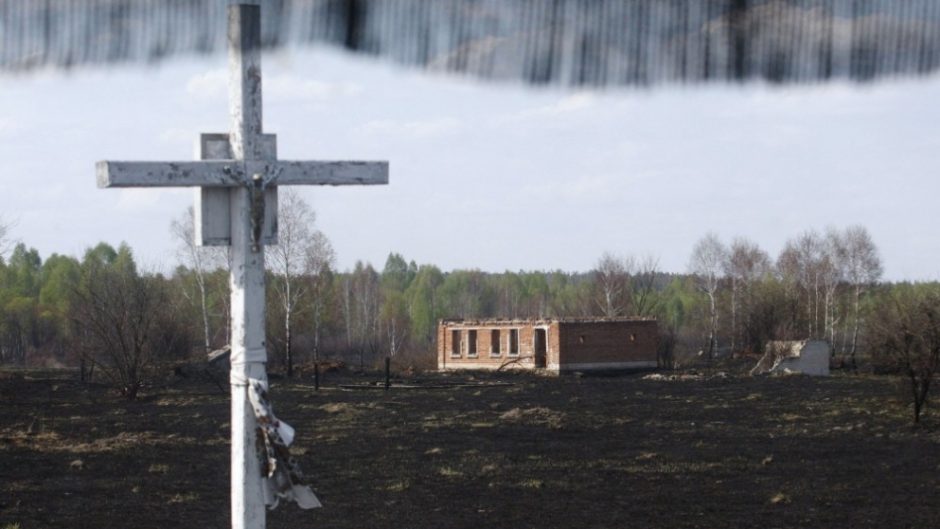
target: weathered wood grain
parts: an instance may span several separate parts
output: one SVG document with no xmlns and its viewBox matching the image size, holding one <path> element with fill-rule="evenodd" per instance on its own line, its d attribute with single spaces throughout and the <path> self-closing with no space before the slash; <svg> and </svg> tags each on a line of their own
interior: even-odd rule
<svg viewBox="0 0 940 529">
<path fill-rule="evenodd" d="M 154 162 L 106 161 L 96 163 L 98 188 L 123 187 L 231 187 L 244 185 L 245 180 L 245 169 L 244 164 L 231 161 Z"/>
<path fill-rule="evenodd" d="M 118 187 L 240 187 L 249 185 L 251 175 L 261 175 L 266 186 L 277 185 L 384 185 L 389 183 L 389 167 L 388 162 L 354 161 L 249 161 L 223 160 L 219 161 L 163 162 L 104 161 L 97 163 L 98 186 L 103 188 Z"/>
</svg>

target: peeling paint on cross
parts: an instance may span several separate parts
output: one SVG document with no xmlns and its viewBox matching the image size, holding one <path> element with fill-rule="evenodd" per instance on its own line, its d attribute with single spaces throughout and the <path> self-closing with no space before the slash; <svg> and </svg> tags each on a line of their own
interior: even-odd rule
<svg viewBox="0 0 940 529">
<path fill-rule="evenodd" d="M 267 381 L 266 368 L 264 244 L 276 243 L 277 205 L 277 185 L 376 185 L 388 183 L 388 162 L 314 162 L 277 160 L 275 135 L 262 133 L 261 35 L 260 5 L 239 4 L 228 7 L 229 84 L 231 133 L 202 134 L 197 145 L 197 162 L 97 162 L 98 187 L 196 187 L 195 226 L 197 245 L 231 245 L 231 366 L 232 414 L 231 475 L 232 527 L 238 529 L 259 529 L 265 526 L 264 502 L 260 467 L 255 447 L 256 421 L 247 396 L 248 379 Z"/>
</svg>

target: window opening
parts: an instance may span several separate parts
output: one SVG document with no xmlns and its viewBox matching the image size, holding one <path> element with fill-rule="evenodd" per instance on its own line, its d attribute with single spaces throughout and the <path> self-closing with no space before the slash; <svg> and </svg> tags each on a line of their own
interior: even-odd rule
<svg viewBox="0 0 940 529">
<path fill-rule="evenodd" d="M 477 330 L 468 330 L 468 357 L 477 357 Z"/>
</svg>

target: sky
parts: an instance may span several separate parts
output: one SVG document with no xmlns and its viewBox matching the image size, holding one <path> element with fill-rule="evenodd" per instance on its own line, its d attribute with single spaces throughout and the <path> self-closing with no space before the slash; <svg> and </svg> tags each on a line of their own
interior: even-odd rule
<svg viewBox="0 0 940 529">
<path fill-rule="evenodd" d="M 299 160 L 389 160 L 389 186 L 299 189 L 317 213 L 317 225 L 332 241 L 340 270 L 363 260 L 381 268 L 389 252 L 445 269 L 589 271 L 604 252 L 658 259 L 660 270 L 684 273 L 694 243 L 710 231 L 728 243 L 737 236 L 750 238 L 775 257 L 787 240 L 809 229 L 866 225 L 881 252 L 887 280 L 940 280 L 940 241 L 936 215 L 940 186 L 940 76 L 856 85 L 842 83 L 784 88 L 760 84 L 657 87 L 587 91 L 538 88 L 423 72 L 330 49 L 312 48 L 264 55 L 264 131 L 277 134 L 279 158 Z M 192 204 L 192 189 L 96 189 L 94 165 L 97 160 L 191 161 L 198 133 L 228 131 L 225 56 L 174 59 L 156 66 L 128 66 L 0 75 L 0 217 L 14 224 L 12 235 L 47 257 L 54 252 L 79 256 L 99 241 L 130 244 L 138 260 L 151 269 L 171 270 L 177 260 L 169 225 Z"/>
</svg>

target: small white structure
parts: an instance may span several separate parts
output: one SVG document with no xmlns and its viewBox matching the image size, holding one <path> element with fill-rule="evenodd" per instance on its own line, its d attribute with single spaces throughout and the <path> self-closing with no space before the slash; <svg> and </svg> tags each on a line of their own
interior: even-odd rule
<svg viewBox="0 0 940 529">
<path fill-rule="evenodd" d="M 802 341 L 769 341 L 765 348 L 765 353 L 749 374 L 754 375 L 773 373 L 800 374 L 814 376 L 829 376 L 830 347 L 827 342 L 819 340 L 804 340 Z"/>
</svg>

